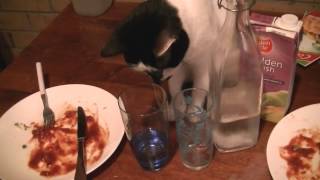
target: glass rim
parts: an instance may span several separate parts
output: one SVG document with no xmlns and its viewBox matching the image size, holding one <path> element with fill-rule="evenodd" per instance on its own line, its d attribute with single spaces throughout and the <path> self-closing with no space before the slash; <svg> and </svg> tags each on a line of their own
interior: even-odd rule
<svg viewBox="0 0 320 180">
<path fill-rule="evenodd" d="M 209 96 L 209 91 L 202 88 L 201 88 L 191 87 L 193 88 L 188 88 L 184 89 L 176 94 L 173 99 L 173 106 L 174 110 L 176 110 L 181 113 L 182 113 L 184 112 L 182 112 L 178 109 L 177 109 L 175 105 L 176 101 L 176 100 L 178 97 L 178 95 L 183 95 L 185 92 L 195 90 L 200 90 L 200 91 L 205 93 L 206 96 Z M 201 114 L 205 112 L 204 110 L 200 111 L 197 111 L 189 113 L 184 113 L 185 114 L 189 116 L 195 116 Z M 213 107 L 213 103 L 209 104 L 209 106 L 207 106 L 207 109 L 211 109 Z M 206 113 L 208 113 L 207 111 Z"/>
<path fill-rule="evenodd" d="M 127 115 L 131 115 L 141 117 L 151 116 L 151 115 L 164 111 L 163 109 L 167 102 L 167 96 L 165 91 L 163 87 L 159 85 L 154 83 L 149 83 L 151 84 L 137 84 L 130 87 L 134 87 L 145 86 L 155 87 L 160 90 L 162 97 L 163 101 L 160 103 L 159 104 L 159 108 L 151 112 L 145 113 L 131 113 L 127 111 L 126 110 L 124 106 L 123 102 L 121 98 L 121 94 L 122 95 L 129 90 L 128 89 L 121 91 L 121 92 L 117 97 L 117 103 L 120 111 L 126 113 Z M 123 104 L 120 104 L 121 103 Z"/>
</svg>

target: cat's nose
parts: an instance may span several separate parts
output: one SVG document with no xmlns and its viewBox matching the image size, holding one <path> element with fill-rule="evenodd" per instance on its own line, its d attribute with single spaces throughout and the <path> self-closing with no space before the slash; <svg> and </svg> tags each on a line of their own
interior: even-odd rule
<svg viewBox="0 0 320 180">
<path fill-rule="evenodd" d="M 162 71 L 158 70 L 160 71 L 157 71 L 147 72 L 149 76 L 151 76 L 152 79 L 154 83 L 159 84 L 160 84 L 161 80 L 163 75 L 162 76 Z"/>
</svg>

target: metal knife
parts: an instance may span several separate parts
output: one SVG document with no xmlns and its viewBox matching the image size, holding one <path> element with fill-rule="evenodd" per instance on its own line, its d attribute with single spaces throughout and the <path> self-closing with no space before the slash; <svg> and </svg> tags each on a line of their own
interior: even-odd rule
<svg viewBox="0 0 320 180">
<path fill-rule="evenodd" d="M 85 140 L 86 122 L 86 117 L 83 108 L 79 106 L 77 109 L 77 133 L 78 151 L 77 162 L 75 176 L 75 180 L 85 180 L 87 179 L 86 175 L 85 162 L 85 151 L 84 146 Z"/>
</svg>

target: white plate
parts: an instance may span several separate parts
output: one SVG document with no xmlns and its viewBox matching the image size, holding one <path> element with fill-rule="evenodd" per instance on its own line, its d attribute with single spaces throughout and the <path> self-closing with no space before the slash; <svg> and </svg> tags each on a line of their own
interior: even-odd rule
<svg viewBox="0 0 320 180">
<path fill-rule="evenodd" d="M 0 119 L 0 179 L 5 180 L 30 179 L 45 179 L 44 177 L 39 175 L 39 173 L 28 167 L 28 161 L 31 148 L 22 149 L 22 145 L 27 143 L 31 136 L 30 131 L 25 131 L 16 127 L 14 123 L 19 122 L 28 124 L 32 122 L 42 121 L 42 113 L 43 107 L 39 92 L 37 92 L 27 97 L 20 101 L 8 110 Z M 56 116 L 64 112 L 64 108 L 66 104 L 70 104 L 76 107 L 80 105 L 88 107 L 94 107 L 97 112 L 100 125 L 107 125 L 109 132 L 109 136 L 108 143 L 104 149 L 102 156 L 97 162 L 87 167 L 87 173 L 90 173 L 107 160 L 117 148 L 124 134 L 124 129 L 119 109 L 117 103 L 117 99 L 110 93 L 102 89 L 93 86 L 77 84 L 70 84 L 48 88 L 47 91 L 50 107 L 54 110 Z M 69 173 L 61 176 L 56 176 L 49 179 L 74 179 L 75 170 Z"/>
<path fill-rule="evenodd" d="M 298 109 L 290 113 L 280 120 L 276 126 L 275 126 L 270 135 L 267 146 L 267 160 L 270 172 L 274 180 L 283 180 L 287 179 L 286 173 L 287 169 L 287 165 L 285 160 L 280 157 L 279 148 L 289 144 L 290 139 L 296 135 L 298 130 L 305 128 L 320 128 L 320 104 L 312 104 L 314 105 L 309 105 Z"/>
</svg>

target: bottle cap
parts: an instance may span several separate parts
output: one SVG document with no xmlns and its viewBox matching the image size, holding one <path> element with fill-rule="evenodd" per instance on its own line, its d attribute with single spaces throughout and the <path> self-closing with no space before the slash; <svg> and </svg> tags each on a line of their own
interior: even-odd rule
<svg viewBox="0 0 320 180">
<path fill-rule="evenodd" d="M 280 20 L 280 24 L 285 27 L 289 28 L 293 28 L 297 26 L 298 24 L 298 17 L 296 15 L 290 14 L 285 14 L 281 16 Z"/>
<path fill-rule="evenodd" d="M 275 20 L 275 24 L 274 22 L 275 27 L 282 29 L 296 32 L 300 32 L 302 25 L 302 21 L 298 19 L 298 17 L 296 15 L 292 14 L 285 14 Z"/>
</svg>

